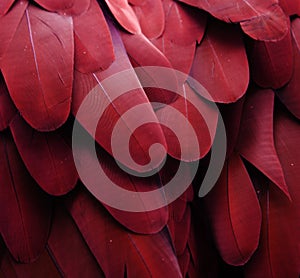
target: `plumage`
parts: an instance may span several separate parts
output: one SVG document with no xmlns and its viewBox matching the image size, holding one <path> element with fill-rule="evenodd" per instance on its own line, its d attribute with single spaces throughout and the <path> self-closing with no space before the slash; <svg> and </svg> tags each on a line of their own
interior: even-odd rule
<svg viewBox="0 0 300 278">
<path fill-rule="evenodd" d="M 0 134 L 0 181 L 1 185 L 0 190 L 0 232 L 7 247 L 17 262 L 28 263 L 37 259 L 43 252 L 47 241 L 48 233 L 50 228 L 51 206 L 50 199 L 38 186 L 27 171 L 19 155 L 12 138 L 8 131 Z"/>
<path fill-rule="evenodd" d="M 237 27 L 216 21 L 209 21 L 206 34 L 200 45 L 197 48 L 190 75 L 199 82 L 207 89 L 212 101 L 216 102 L 227 103 L 234 102 L 244 95 L 248 86 L 249 76 L 248 62 L 241 33 Z M 237 76 L 236 72 L 240 72 Z"/>
<path fill-rule="evenodd" d="M 300 16 L 300 3 L 299 1 L 287 0 L 279 0 L 279 3 L 282 8 L 288 16 L 296 15 Z"/>
<path fill-rule="evenodd" d="M 2 15 L 6 14 L 14 2 L 14 0 L 3 0 L 2 2 L 1 0 L 0 7 L 0 15 Z"/>
<path fill-rule="evenodd" d="M 92 0 L 89 9 L 85 12 L 77 16 L 73 16 L 74 32 L 75 54 L 75 68 L 83 73 L 94 72 L 108 68 L 114 60 L 114 55 L 112 42 L 109 30 L 103 14 L 96 0 Z"/>
<path fill-rule="evenodd" d="M 55 13 L 49 13 L 31 5 L 29 5 L 24 14 L 12 41 L 1 62 L 1 69 L 11 96 L 16 106 L 28 123 L 34 128 L 41 131 L 49 131 L 57 128 L 65 122 L 69 114 L 70 109 L 73 75 L 73 40 L 72 21 L 70 17 L 62 16 Z M 20 64 L 27 65 L 23 67 L 19 67 Z"/>
<path fill-rule="evenodd" d="M 213 232 L 217 247 L 224 261 L 232 265 L 242 265 L 249 261 L 258 246 L 261 223 L 261 212 L 256 192 L 241 158 L 237 153 L 233 153 L 228 159 L 224 166 L 222 173 L 217 183 L 205 200 L 206 208 L 212 227 Z"/>
<path fill-rule="evenodd" d="M 10 128 L 15 142 L 23 161 L 31 175 L 43 190 L 52 195 L 62 195 L 67 193 L 74 188 L 78 180 L 78 176 L 73 159 L 72 150 L 66 138 L 71 137 L 71 132 L 67 131 L 66 127 L 60 129 L 53 132 L 39 132 L 33 129 L 18 115 L 11 121 Z"/>
<path fill-rule="evenodd" d="M 280 188 L 284 194 L 286 194 L 289 198 L 289 191 L 285 180 L 284 173 L 274 146 L 273 129 L 274 98 L 274 94 L 272 90 L 264 90 L 254 89 L 249 92 L 248 96 L 246 99 L 243 112 L 239 137 L 239 141 L 237 144 L 237 149 L 240 154 L 262 172 Z"/>
</svg>

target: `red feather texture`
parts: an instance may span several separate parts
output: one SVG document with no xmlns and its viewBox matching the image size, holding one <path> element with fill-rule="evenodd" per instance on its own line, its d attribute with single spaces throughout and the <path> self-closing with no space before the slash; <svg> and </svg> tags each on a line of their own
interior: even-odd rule
<svg viewBox="0 0 300 278">
<path fill-rule="evenodd" d="M 0 2 L 0 16 L 3 15 L 5 15 L 8 11 L 14 2 L 14 0 L 4 0 Z"/>
<path fill-rule="evenodd" d="M 234 152 L 226 163 L 219 179 L 215 186 L 205 199 L 206 207 L 212 226 L 216 243 L 223 260 L 229 264 L 236 265 L 243 265 L 249 260 L 257 248 L 259 240 L 261 221 L 261 213 L 259 204 L 255 190 L 245 167 L 239 155 Z"/>
<path fill-rule="evenodd" d="M 165 20 L 163 6 L 161 0 L 152 0 L 132 1 L 128 0 L 131 5 L 132 3 L 132 7 L 139 21 L 141 28 L 142 32 L 146 37 L 150 39 L 159 37 L 163 33 L 165 25 Z"/>
<path fill-rule="evenodd" d="M 71 18 L 59 15 L 55 13 L 49 13 L 31 5 L 27 8 L 19 25 L 12 41 L 2 60 L 2 71 L 11 96 L 15 104 L 27 122 L 33 127 L 41 131 L 46 131 L 53 130 L 62 125 L 66 120 L 69 114 L 71 101 L 73 74 L 73 41 L 72 22 Z M 21 67 L 20 64 L 27 65 Z"/>
<path fill-rule="evenodd" d="M 88 10 L 90 3 L 91 0 L 33 0 L 36 2 L 44 8 L 52 12 L 58 12 L 65 15 L 68 14 L 73 15 L 77 15 L 82 13 Z"/>
<path fill-rule="evenodd" d="M 279 3 L 280 5 L 287 15 L 291 16 L 292 15 L 296 15 L 300 16 L 300 3 L 299 1 L 291 0 L 279 0 Z"/>
<path fill-rule="evenodd" d="M 268 88 L 272 88 L 277 89 L 285 85 L 291 79 L 293 72 L 293 49 L 291 37 L 291 33 L 289 31 L 286 36 L 282 40 L 274 42 L 269 42 L 257 41 L 253 42 L 253 47 L 250 51 L 250 63 L 251 67 L 252 77 L 257 84 L 262 87 Z"/>
<path fill-rule="evenodd" d="M 207 32 L 199 47 L 198 46 L 191 71 L 191 76 L 194 78 L 208 90 L 212 101 L 226 103 L 234 102 L 245 94 L 249 80 L 249 75 L 248 62 L 240 30 L 234 26 L 216 21 L 209 21 Z"/>
<path fill-rule="evenodd" d="M 65 194 L 74 188 L 77 182 L 78 176 L 73 159 L 72 150 L 66 141 L 66 137 L 71 137 L 71 134 L 64 128 L 58 130 L 50 133 L 44 133 L 33 130 L 20 116 L 16 116 L 9 126 L 11 130 L 19 152 L 29 172 L 39 185 L 48 193 L 52 195 L 61 195 Z"/>
<path fill-rule="evenodd" d="M 270 90 L 250 90 L 244 106 L 238 145 L 237 144 L 237 149 L 241 155 L 263 173 L 271 180 L 289 197 L 289 193 L 284 176 L 284 174 L 274 145 L 273 128 L 274 93 Z"/>
<path fill-rule="evenodd" d="M 294 63 L 293 74 L 291 79 L 289 83 L 281 90 L 277 94 L 280 99 L 286 106 L 296 117 L 300 119 L 300 100 L 299 96 L 300 86 L 300 82 L 299 78 L 300 74 L 300 19 L 296 18 L 292 23 L 293 51 L 294 49 Z"/>
<path fill-rule="evenodd" d="M 182 86 L 183 94 L 178 97 L 177 100 L 168 106 L 160 109 L 156 112 L 157 118 L 163 123 L 167 124 L 162 126 L 168 146 L 168 154 L 173 158 L 187 162 L 195 161 L 198 160 L 206 155 L 210 149 L 214 139 L 218 118 L 218 113 L 215 107 L 205 100 L 204 100 L 193 91 L 187 83 Z M 175 127 L 180 126 L 178 133 L 174 135 L 174 132 L 169 127 Z M 178 111 L 176 114 L 170 108 L 171 107 Z M 187 150 L 184 154 L 181 150 L 183 149 Z M 192 135 L 195 131 L 196 138 Z M 189 126 L 190 124 L 192 128 L 192 131 Z M 197 153 L 197 149 L 200 151 Z"/>
<path fill-rule="evenodd" d="M 255 175 L 258 184 L 262 189 L 261 203 L 263 214 L 263 222 L 261 240 L 260 246 L 246 270 L 246 277 L 293 277 L 298 277 L 300 272 L 300 197 L 299 182 L 300 178 L 299 161 L 300 153 L 298 144 L 300 133 L 299 123 L 293 118 L 285 112 L 276 109 L 274 124 L 274 133 L 276 149 L 284 171 L 291 198 L 289 201 L 277 188 L 273 183 L 271 183 L 263 177 L 259 179 L 259 175 Z"/>
<path fill-rule="evenodd" d="M 0 31 L 0 42 L 1 40 L 0 49 L 0 68 L 2 67 L 1 62 L 2 59 L 10 44 L 21 21 L 25 11 L 28 5 L 28 1 L 26 0 L 22 0 L 24 1 L 17 1 L 13 6 L 8 13 L 4 15 L 0 15 L 0 26 L 5 26 L 5 28 L 1 28 Z"/>
<path fill-rule="evenodd" d="M 88 247 L 73 220 L 64 208 L 60 205 L 56 205 L 53 217 L 52 229 L 49 237 L 47 250 L 54 261 L 62 276 L 67 277 L 105 277 L 95 258 Z"/>
<path fill-rule="evenodd" d="M 11 100 L 5 83 L 2 76 L 0 74 L 0 131 L 1 131 L 7 128 L 10 122 L 13 118 L 17 111 Z"/>
<path fill-rule="evenodd" d="M 113 15 L 122 27 L 129 32 L 133 34 L 141 33 L 141 28 L 138 19 L 133 10 L 131 6 L 129 5 L 127 0 L 105 0 L 105 1 Z"/>
<path fill-rule="evenodd" d="M 162 277 L 167 275 L 170 277 L 181 277 L 180 270 L 178 265 L 167 235 L 164 231 L 154 235 L 140 235 L 128 232 L 122 228 L 106 213 L 102 207 L 85 192 L 81 190 L 72 196 L 68 201 L 68 208 L 79 229 L 104 272 L 106 277 L 123 277 L 125 273 L 125 277 Z"/>
<path fill-rule="evenodd" d="M 75 65 L 76 69 L 84 73 L 93 72 L 106 69 L 114 60 L 114 55 L 112 42 L 109 30 L 103 14 L 96 0 L 92 0 L 88 11 L 78 16 L 73 16 L 74 30 L 75 52 Z"/>
<path fill-rule="evenodd" d="M 26 263 L 34 261 L 40 256 L 44 249 L 46 244 L 50 225 L 51 207 L 49 197 L 41 190 L 28 173 L 20 158 L 11 136 L 7 133 L 0 134 L 0 181 L 1 185 L 0 190 L 0 230 L 6 245 L 16 261 Z"/>
<path fill-rule="evenodd" d="M 155 143 L 158 143 L 166 148 L 166 142 L 161 128 L 147 97 L 140 84 L 130 63 L 120 37 L 116 29 L 110 25 L 116 59 L 112 65 L 107 70 L 87 75 L 75 72 L 74 92 L 72 106 L 72 112 L 76 115 L 80 105 L 89 92 L 97 86 L 97 99 L 99 96 L 99 101 L 93 99 L 89 105 L 91 108 L 89 113 L 85 113 L 84 118 L 78 120 L 88 132 L 91 132 L 90 125 L 90 119 L 99 115 L 99 109 L 107 106 L 98 123 L 95 139 L 105 150 L 112 154 L 111 139 L 111 135 L 117 121 L 120 119 L 120 125 L 117 133 L 122 135 L 117 138 L 116 144 L 120 151 L 126 154 L 129 148 L 136 165 L 126 160 L 123 155 L 117 158 L 122 163 L 127 167 L 134 170 L 139 171 L 140 167 L 137 163 L 143 165 L 149 162 L 153 169 L 157 168 L 161 163 L 164 157 L 160 150 L 153 152 L 150 163 L 150 158 L 148 152 L 149 148 Z M 132 85 L 138 88 L 121 95 L 119 95 L 120 88 L 103 88 L 101 81 L 119 72 L 127 70 L 131 73 L 126 75 L 126 86 Z M 135 119 L 124 119 L 123 113 L 132 108 L 142 104 L 144 108 L 134 114 Z M 142 113 L 144 118 L 148 124 L 136 129 L 131 127 L 136 123 L 136 113 Z M 130 132 L 131 138 L 129 147 L 124 144 L 124 136 Z M 113 85 L 123 86 L 118 83 Z M 98 107 L 94 107 L 98 104 Z"/>
<path fill-rule="evenodd" d="M 240 0 L 233 2 L 229 0 L 215 0 L 217 1 L 210 0 L 206 1 L 196 0 L 181 0 L 181 1 L 207 11 L 215 17 L 226 22 L 240 23 L 241 26 L 244 32 L 254 39 L 267 41 L 278 40 L 282 39 L 288 31 L 288 19 L 280 7 L 276 0 Z"/>
</svg>

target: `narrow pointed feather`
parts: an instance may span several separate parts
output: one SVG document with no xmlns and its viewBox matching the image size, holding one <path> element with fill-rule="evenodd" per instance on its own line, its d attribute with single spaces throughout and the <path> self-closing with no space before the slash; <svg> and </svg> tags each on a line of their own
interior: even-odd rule
<svg viewBox="0 0 300 278">
<path fill-rule="evenodd" d="M 26 263 L 34 261 L 40 256 L 44 249 L 46 244 L 50 226 L 51 208 L 51 204 L 48 196 L 41 190 L 28 173 L 19 155 L 12 138 L 7 131 L 0 134 L 0 181 L 1 185 L 0 190 L 0 230 L 6 245 L 16 261 Z"/>
<path fill-rule="evenodd" d="M 165 20 L 162 2 L 161 0 L 144 0 L 138 3 L 132 3 L 132 7 L 139 21 L 141 28 L 142 33 L 148 38 L 150 39 L 152 38 L 156 38 L 160 36 L 164 30 L 165 24 Z"/>
<path fill-rule="evenodd" d="M 90 5 L 90 0 L 40 0 L 35 0 L 37 3 L 47 10 L 53 12 L 58 12 L 65 15 L 67 14 L 70 15 L 77 15 L 87 11 Z"/>
<path fill-rule="evenodd" d="M 109 30 L 103 14 L 96 0 L 92 0 L 89 9 L 81 15 L 73 17 L 74 29 L 75 55 L 75 65 L 76 69 L 84 73 L 93 72 L 106 69 L 110 66 L 114 59 L 114 55 L 112 42 Z"/>
<path fill-rule="evenodd" d="M 278 40 L 282 39 L 288 31 L 288 19 L 280 7 L 277 1 L 273 0 L 266 0 L 262 1 L 254 0 L 241 0 L 234 2 L 227 0 L 226 1 L 220 0 L 215 1 L 209 0 L 210 1 L 192 0 L 180 0 L 183 2 L 207 11 L 215 17 L 226 22 L 240 23 L 244 32 L 254 39 L 267 41 Z"/>
<path fill-rule="evenodd" d="M 26 0 L 22 0 L 24 1 L 18 1 L 15 3 L 7 14 L 0 16 L 0 26 L 5 26 L 5 28 L 1 28 L 0 31 L 0 66 L 1 68 L 1 61 L 13 38 L 28 5 L 28 1 Z"/>
<path fill-rule="evenodd" d="M 121 37 L 129 57 L 133 66 L 138 67 L 154 66 L 161 67 L 167 67 L 171 69 L 172 67 L 169 61 L 161 51 L 157 48 L 142 34 L 138 34 L 134 35 L 123 32 L 121 32 Z M 146 87 L 144 89 L 150 102 L 155 102 L 163 104 L 168 104 L 172 102 L 176 99 L 176 95 L 174 93 L 158 88 L 152 88 Z M 151 74 L 151 72 L 145 69 L 142 76 L 137 73 L 142 86 L 144 81 L 145 76 L 151 80 L 155 82 L 156 77 Z M 170 69 L 170 73 L 168 77 L 168 84 L 170 84 L 170 87 L 176 89 L 176 85 L 172 85 L 177 83 L 177 79 L 174 72 L 173 74 Z"/>
<path fill-rule="evenodd" d="M 98 202 L 90 198 L 86 192 L 80 190 L 68 200 L 67 206 L 72 216 L 90 248 L 107 277 L 123 277 L 125 272 L 127 277 L 159 277 L 167 275 L 171 277 L 180 277 L 180 272 L 179 267 L 168 238 L 163 231 L 154 235 L 141 235 L 130 233 L 113 220 L 105 211 Z"/>
<path fill-rule="evenodd" d="M 277 92 L 279 98 L 290 111 L 292 113 L 298 118 L 300 119 L 300 99 L 299 94 L 300 86 L 300 82 L 299 78 L 300 74 L 300 19 L 296 17 L 296 19 L 292 21 L 292 35 L 293 41 L 294 63 L 293 74 L 290 81 L 287 85 Z"/>
<path fill-rule="evenodd" d="M 164 1 L 168 4 L 165 4 L 166 21 L 166 25 L 165 30 L 163 36 L 170 41 L 175 44 L 187 46 L 193 43 L 197 42 L 199 43 L 203 38 L 206 27 L 206 21 L 207 17 L 205 13 L 196 9 L 175 1 Z"/>
<path fill-rule="evenodd" d="M 248 96 L 245 102 L 241 124 L 238 146 L 237 147 L 238 152 L 247 160 L 263 173 L 271 180 L 289 197 L 289 193 L 282 168 L 274 145 L 273 130 L 274 95 L 273 91 L 269 90 L 258 90 L 254 89 L 249 91 Z"/>
<path fill-rule="evenodd" d="M 105 194 L 106 198 L 114 199 L 116 196 L 112 195 L 110 184 L 105 183 L 106 178 L 95 174 L 97 170 L 93 169 L 96 167 L 101 167 L 105 176 L 114 184 L 119 187 L 132 192 L 145 192 L 151 190 L 157 190 L 162 186 L 157 175 L 143 178 L 133 176 L 123 171 L 116 163 L 113 158 L 102 149 L 97 147 L 98 162 L 92 155 L 90 151 L 86 149 L 86 145 L 82 144 L 79 149 L 73 149 L 80 155 L 79 162 L 90 166 L 86 168 L 85 175 L 89 177 L 90 182 L 94 184 L 95 190 L 88 187 L 97 199 L 97 190 L 102 192 L 102 196 L 99 200 L 116 220 L 130 230 L 137 233 L 150 234 L 156 233 L 163 229 L 167 223 L 168 219 L 168 207 L 166 206 L 154 210 L 146 211 L 146 205 L 143 198 L 136 197 L 141 202 L 140 204 L 145 206 L 145 211 L 139 212 L 134 212 L 125 210 L 121 210 L 113 207 L 103 201 L 103 191 Z M 167 205 L 164 194 L 158 192 L 156 195 L 156 199 L 150 200 L 151 203 L 158 202 L 158 203 Z M 122 203 L 127 201 L 127 199 L 122 199 Z M 86 134 L 81 136 L 90 136 Z"/>
<path fill-rule="evenodd" d="M 234 265 L 243 265 L 249 260 L 257 248 L 259 240 L 261 220 L 261 213 L 259 203 L 252 183 L 245 167 L 239 155 L 234 152 L 224 166 L 223 172 L 215 186 L 205 199 L 207 211 L 210 219 L 217 247 L 224 261 L 229 264 Z"/>
<path fill-rule="evenodd" d="M 300 16 L 300 3 L 299 1 L 291 0 L 279 0 L 279 3 L 282 8 L 288 16 L 296 15 Z"/>
<path fill-rule="evenodd" d="M 132 8 L 128 3 L 127 0 L 105 0 L 105 1 L 109 8 L 112 13 L 118 22 L 124 29 L 133 34 L 136 34 L 141 32 L 141 28 L 137 17 L 134 12 Z"/>
<path fill-rule="evenodd" d="M 2 76 L 0 76 L 0 131 L 1 131 L 7 128 L 10 122 L 13 118 L 17 112 L 17 111 L 10 97 L 5 83 Z"/>
<path fill-rule="evenodd" d="M 289 31 L 286 36 L 282 40 L 274 42 L 269 42 L 257 41 L 253 42 L 253 46 L 250 51 L 251 53 L 249 58 L 251 69 L 252 77 L 257 84 L 262 87 L 267 88 L 271 88 L 276 89 L 280 88 L 286 84 L 291 79 L 293 72 L 293 49 L 291 37 L 291 33 Z"/>
<path fill-rule="evenodd" d="M 50 13 L 33 6 L 29 6 L 26 11 L 18 27 L 10 46 L 2 60 L 2 71 L 11 96 L 15 104 L 22 115 L 25 119 L 32 127 L 41 131 L 48 131 L 56 129 L 65 122 L 69 114 L 70 109 L 73 75 L 73 42 L 72 21 L 71 17 L 61 16 L 55 13 Z"/>
<path fill-rule="evenodd" d="M 190 75 L 206 88 L 211 96 L 211 101 L 226 103 L 234 102 L 240 98 L 245 94 L 249 80 L 249 75 L 248 62 L 241 32 L 237 27 L 216 21 L 209 21 L 207 32 L 201 43 L 196 50 L 196 53 Z"/>
<path fill-rule="evenodd" d="M 14 2 L 14 0 L 4 0 L 0 2 L 0 16 L 3 15 L 5 15 L 13 4 Z"/>
<path fill-rule="evenodd" d="M 10 124 L 10 128 L 19 152 L 29 172 L 43 190 L 52 195 L 62 195 L 67 193 L 75 187 L 78 177 L 77 171 L 74 164 L 72 150 L 66 141 L 66 137 L 72 135 L 63 128 L 53 132 L 39 132 L 32 129 L 20 116 L 16 116 Z"/>
<path fill-rule="evenodd" d="M 52 226 L 48 242 L 47 250 L 52 257 L 58 269 L 62 272 L 63 276 L 70 277 L 105 277 L 95 258 L 89 249 L 84 240 L 76 225 L 64 207 L 60 205 L 56 205 L 54 212 Z"/>
<path fill-rule="evenodd" d="M 107 151 L 112 155 L 112 150 L 111 135 L 117 121 L 120 119 L 118 133 L 123 135 L 116 138 L 114 146 L 118 147 L 122 155 L 115 157 L 117 159 L 127 167 L 133 170 L 140 171 L 140 166 L 150 162 L 149 167 L 156 168 L 163 162 L 164 155 L 160 150 L 154 151 L 151 162 L 148 152 L 149 147 L 155 143 L 160 143 L 166 150 L 166 142 L 162 130 L 149 101 L 139 82 L 139 81 L 131 65 L 117 30 L 110 24 L 110 29 L 112 36 L 116 58 L 112 65 L 107 70 L 91 74 L 85 74 L 75 73 L 75 77 L 72 107 L 72 112 L 76 115 L 79 108 L 86 96 L 93 90 L 97 97 L 93 97 L 88 104 L 90 108 L 78 121 L 82 124 L 87 131 L 91 133 L 90 123 L 93 118 L 97 119 L 100 112 L 105 106 L 106 108 L 98 122 L 95 138 L 98 143 Z M 102 82 L 109 77 L 125 70 L 127 70 L 126 78 L 120 78 L 120 82 L 112 84 L 106 88 L 103 87 Z M 142 125 L 142 127 L 136 129 L 135 125 L 138 119 L 136 115 L 141 113 L 147 124 Z M 123 113 L 134 108 L 139 105 L 138 111 L 128 118 L 124 118 Z M 125 86 L 132 86 L 138 88 L 128 92 L 122 93 L 121 89 Z M 135 163 L 128 161 L 126 153 L 129 149 Z M 123 143 L 126 136 L 131 138 L 129 146 Z"/>
</svg>

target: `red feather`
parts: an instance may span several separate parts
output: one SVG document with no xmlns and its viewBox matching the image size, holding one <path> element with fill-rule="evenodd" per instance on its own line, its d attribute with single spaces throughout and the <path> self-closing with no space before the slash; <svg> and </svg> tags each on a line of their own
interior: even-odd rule
<svg viewBox="0 0 300 278">
<path fill-rule="evenodd" d="M 3 132 L 0 136 L 0 181 L 1 185 L 0 190 L 0 231 L 7 246 L 16 261 L 26 263 L 34 261 L 40 256 L 44 249 L 46 244 L 50 225 L 51 207 L 48 196 L 40 189 L 28 173 L 18 153 L 11 136 Z"/>
<path fill-rule="evenodd" d="M 70 191 L 75 187 L 78 177 L 73 159 L 72 150 L 66 141 L 66 137 L 71 137 L 70 133 L 66 131 L 66 128 L 60 129 L 54 132 L 44 133 L 33 130 L 19 115 L 11 122 L 10 126 L 14 139 L 20 154 L 29 172 L 39 185 L 48 193 L 52 195 L 63 195 Z"/>
<path fill-rule="evenodd" d="M 5 15 L 13 4 L 14 2 L 14 0 L 2 0 L 0 3 L 0 16 L 3 15 Z"/>
<path fill-rule="evenodd" d="M 47 131 L 55 129 L 63 124 L 66 120 L 69 114 L 71 98 L 73 75 L 73 43 L 72 22 L 71 18 L 62 16 L 44 11 L 33 6 L 29 6 L 24 14 L 9 48 L 6 52 L 2 62 L 2 71 L 8 87 L 11 96 L 15 104 L 20 111 L 27 122 L 36 129 L 43 131 Z M 27 65 L 21 67 L 20 64 Z"/>
<path fill-rule="evenodd" d="M 1 131 L 7 128 L 10 122 L 13 118 L 17 111 L 10 98 L 8 93 L 7 88 L 2 76 L 0 74 L 0 131 Z"/>
<path fill-rule="evenodd" d="M 288 16 L 294 15 L 298 14 L 296 15 L 300 16 L 300 2 L 296 0 L 279 0 L 279 3 L 282 8 Z"/>
<path fill-rule="evenodd" d="M 92 0 L 89 9 L 81 15 L 73 17 L 74 27 L 75 55 L 75 65 L 76 69 L 84 73 L 93 72 L 106 69 L 114 60 L 114 55 L 112 42 L 109 30 L 103 14 L 96 0 Z"/>
<path fill-rule="evenodd" d="M 54 12 L 58 12 L 65 15 L 68 14 L 75 15 L 80 14 L 88 10 L 90 3 L 91 0 L 35 0 L 35 1 L 47 10 Z"/>
<path fill-rule="evenodd" d="M 168 238 L 165 232 L 153 235 L 139 235 L 131 233 L 123 229 L 104 211 L 102 207 L 85 192 L 80 190 L 69 199 L 68 206 L 70 212 L 83 236 L 104 272 L 107 277 L 123 277 L 124 273 L 128 277 L 161 277 L 167 275 L 171 277 L 181 277 L 179 267 Z"/>
<path fill-rule="evenodd" d="M 282 39 L 288 31 L 288 19 L 278 4 L 276 0 L 266 0 L 262 1 L 256 0 L 239 0 L 235 2 L 228 0 L 210 0 L 206 1 L 196 0 L 181 0 L 181 1 L 207 11 L 215 17 L 226 22 L 240 23 L 241 26 L 244 32 L 254 39 L 262 40 L 266 41 Z"/>
<path fill-rule="evenodd" d="M 161 0 L 154 0 L 132 1 L 128 0 L 131 5 L 132 3 L 132 7 L 138 19 L 143 33 L 149 39 L 158 37 L 163 33 L 165 25 L 165 21 L 163 7 Z"/>
<path fill-rule="evenodd" d="M 251 163 L 271 180 L 289 197 L 289 193 L 284 176 L 284 174 L 274 145 L 273 130 L 274 94 L 272 90 L 250 90 L 245 102 L 241 125 L 238 145 L 237 149 L 241 155 Z"/>
<path fill-rule="evenodd" d="M 105 0 L 105 1 L 113 15 L 122 27 L 129 32 L 134 34 L 141 33 L 141 28 L 138 19 L 133 10 L 131 6 L 129 5 L 127 0 Z"/>
<path fill-rule="evenodd" d="M 249 75 L 248 62 L 240 30 L 231 25 L 215 21 L 211 21 L 208 26 L 207 32 L 203 40 L 197 49 L 192 69 L 191 70 L 191 76 L 197 80 L 202 85 L 206 88 L 211 96 L 212 101 L 226 103 L 234 102 L 245 94 L 249 80 Z"/>
<path fill-rule="evenodd" d="M 257 41 L 253 42 L 253 47 L 250 52 L 250 63 L 251 67 L 252 77 L 257 84 L 262 87 L 268 88 L 272 88 L 277 89 L 285 85 L 291 79 L 293 72 L 293 48 L 291 38 L 291 34 L 289 31 L 286 36 L 282 40 L 274 42 L 269 42 Z"/>
<path fill-rule="evenodd" d="M 220 253 L 224 261 L 229 264 L 236 265 L 243 265 L 250 259 L 258 246 L 261 222 L 261 213 L 259 204 L 255 190 L 245 167 L 239 155 L 234 152 L 226 163 L 222 173 L 217 183 L 210 193 L 205 198 L 206 206 L 211 222 L 216 243 Z"/>
<path fill-rule="evenodd" d="M 205 156 L 209 151 L 213 142 L 214 137 L 218 120 L 218 113 L 216 108 L 196 94 L 187 83 L 182 86 L 183 94 L 177 98 L 177 100 L 168 106 L 160 109 L 156 113 L 159 121 L 163 123 L 162 128 L 164 132 L 168 147 L 168 154 L 173 158 L 187 162 L 196 161 Z M 175 127 L 177 126 L 181 128 L 177 130 L 178 134 L 174 134 L 173 130 L 167 127 Z M 175 115 L 170 107 L 178 111 Z M 196 137 L 195 139 L 192 130 L 194 130 Z M 182 151 L 183 147 L 186 150 L 184 154 Z M 192 127 L 192 129 L 189 128 L 189 123 Z M 199 151 L 197 154 L 197 148 Z"/>
<path fill-rule="evenodd" d="M 300 19 L 296 18 L 292 23 L 293 51 L 294 49 L 294 63 L 293 74 L 291 79 L 289 83 L 281 90 L 277 94 L 280 99 L 286 106 L 296 117 L 300 119 L 300 100 L 299 96 L 300 86 L 300 82 L 299 78 L 300 74 Z"/>
<path fill-rule="evenodd" d="M 61 273 L 65 277 L 105 277 L 97 262 L 85 242 L 77 227 L 70 216 L 62 206 L 57 205 L 54 212 L 51 232 L 49 237 L 47 249 Z"/>
</svg>

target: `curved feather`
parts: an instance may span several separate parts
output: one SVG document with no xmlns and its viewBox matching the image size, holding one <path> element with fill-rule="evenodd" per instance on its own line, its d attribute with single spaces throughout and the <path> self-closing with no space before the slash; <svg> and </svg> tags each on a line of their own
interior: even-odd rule
<svg viewBox="0 0 300 278">
<path fill-rule="evenodd" d="M 179 96 L 174 103 L 168 105 L 173 108 L 178 112 L 175 115 L 169 107 L 164 107 L 156 111 L 156 114 L 160 122 L 168 124 L 162 126 L 168 146 L 167 150 L 169 155 L 173 158 L 187 162 L 196 161 L 205 156 L 209 151 L 213 142 L 218 120 L 218 113 L 215 107 L 204 100 L 193 91 L 187 83 L 182 86 L 183 94 Z M 177 134 L 174 134 L 173 130 L 167 127 L 174 127 L 180 125 L 180 129 Z M 196 141 L 194 141 L 193 133 L 189 127 L 189 123 L 196 135 Z M 181 152 L 181 149 L 188 150 L 184 153 Z M 197 153 L 197 149 L 200 151 Z M 184 119 L 181 117 L 183 115 Z"/>
<path fill-rule="evenodd" d="M 269 42 L 257 41 L 253 42 L 253 46 L 250 51 L 251 53 L 249 58 L 251 69 L 252 77 L 257 84 L 262 87 L 266 88 L 270 88 L 277 89 L 285 85 L 291 79 L 293 72 L 293 49 L 291 37 L 291 33 L 289 31 L 286 36 L 281 40 L 274 42 Z"/>
<path fill-rule="evenodd" d="M 104 16 L 96 0 L 92 0 L 89 9 L 85 12 L 77 16 L 73 16 L 74 30 L 75 54 L 75 65 L 76 69 L 83 73 L 94 72 L 108 68 L 114 60 L 114 55 L 112 42 L 109 30 Z"/>
<path fill-rule="evenodd" d="M 18 27 L 10 46 L 2 60 L 2 72 L 11 96 L 16 106 L 24 118 L 32 127 L 41 131 L 48 131 L 56 129 L 65 122 L 69 114 L 70 109 L 73 75 L 73 41 L 72 22 L 71 18 L 59 15 L 55 13 L 49 13 L 31 5 L 27 9 Z"/>
<path fill-rule="evenodd" d="M 68 200 L 67 206 L 72 216 L 90 248 L 107 277 L 123 277 L 124 273 L 128 277 L 161 277 L 167 275 L 171 277 L 181 277 L 179 267 L 168 238 L 164 231 L 153 235 L 140 235 L 128 232 L 118 225 L 104 210 L 95 200 L 91 199 L 85 191 L 80 190 Z"/>
<path fill-rule="evenodd" d="M 293 74 L 291 79 L 289 83 L 283 88 L 277 92 L 279 98 L 290 111 L 292 113 L 298 118 L 300 119 L 300 99 L 299 95 L 300 85 L 299 77 L 300 73 L 300 19 L 296 18 L 292 23 L 292 31 L 293 45 L 294 61 Z"/>
<path fill-rule="evenodd" d="M 260 234 L 261 218 L 261 213 L 259 203 L 252 183 L 245 167 L 239 155 L 234 152 L 226 163 L 219 179 L 217 183 L 210 193 L 205 198 L 206 208 L 208 212 L 217 246 L 222 257 L 225 262 L 232 265 L 243 265 L 249 260 L 257 248 Z"/>
<path fill-rule="evenodd" d="M 133 10 L 132 7 L 128 4 L 127 0 L 105 0 L 105 1 L 113 15 L 122 27 L 129 32 L 133 34 L 141 33 L 141 28 L 138 19 Z"/>
<path fill-rule="evenodd" d="M 141 1 L 133 1 L 131 4 L 140 24 L 141 30 L 144 35 L 149 39 L 156 38 L 160 36 L 164 30 L 165 24 L 165 20 L 162 2 L 161 0 L 145 0 Z"/>
<path fill-rule="evenodd" d="M 0 232 L 9 250 L 16 261 L 26 263 L 36 260 L 42 253 L 45 247 L 50 227 L 51 207 L 50 199 L 38 186 L 31 177 L 24 166 L 12 139 L 8 132 L 0 133 L 0 181 L 1 185 L 0 190 Z"/>
<path fill-rule="evenodd" d="M 231 25 L 215 21 L 209 22 L 206 34 L 199 47 L 197 47 L 193 65 L 191 71 L 191 76 L 194 78 L 207 89 L 213 101 L 217 102 L 228 103 L 234 102 L 244 95 L 248 86 L 249 78 L 248 60 L 246 54 L 240 30 Z"/>
<path fill-rule="evenodd" d="M 43 190 L 52 195 L 62 195 L 67 193 L 73 189 L 77 183 L 78 177 L 77 171 L 74 164 L 72 150 L 66 141 L 66 137 L 71 137 L 71 133 L 67 132 L 65 128 L 49 133 L 34 131 L 20 116 L 16 116 L 10 124 L 10 128 L 19 152 L 29 172 Z"/>
<path fill-rule="evenodd" d="M 274 95 L 273 91 L 269 90 L 250 90 L 245 102 L 241 124 L 239 137 L 239 141 L 237 147 L 238 152 L 247 160 L 263 173 L 278 186 L 287 197 L 289 197 L 289 193 L 282 168 L 274 145 L 273 130 Z"/>
<path fill-rule="evenodd" d="M 0 16 L 3 15 L 5 15 L 13 4 L 14 2 L 14 0 L 4 0 L 0 2 Z"/>
<path fill-rule="evenodd" d="M 10 122 L 13 118 L 17 112 L 17 111 L 14 105 L 11 100 L 5 83 L 2 76 L 0 74 L 0 131 L 1 131 L 7 128 Z"/>
</svg>

